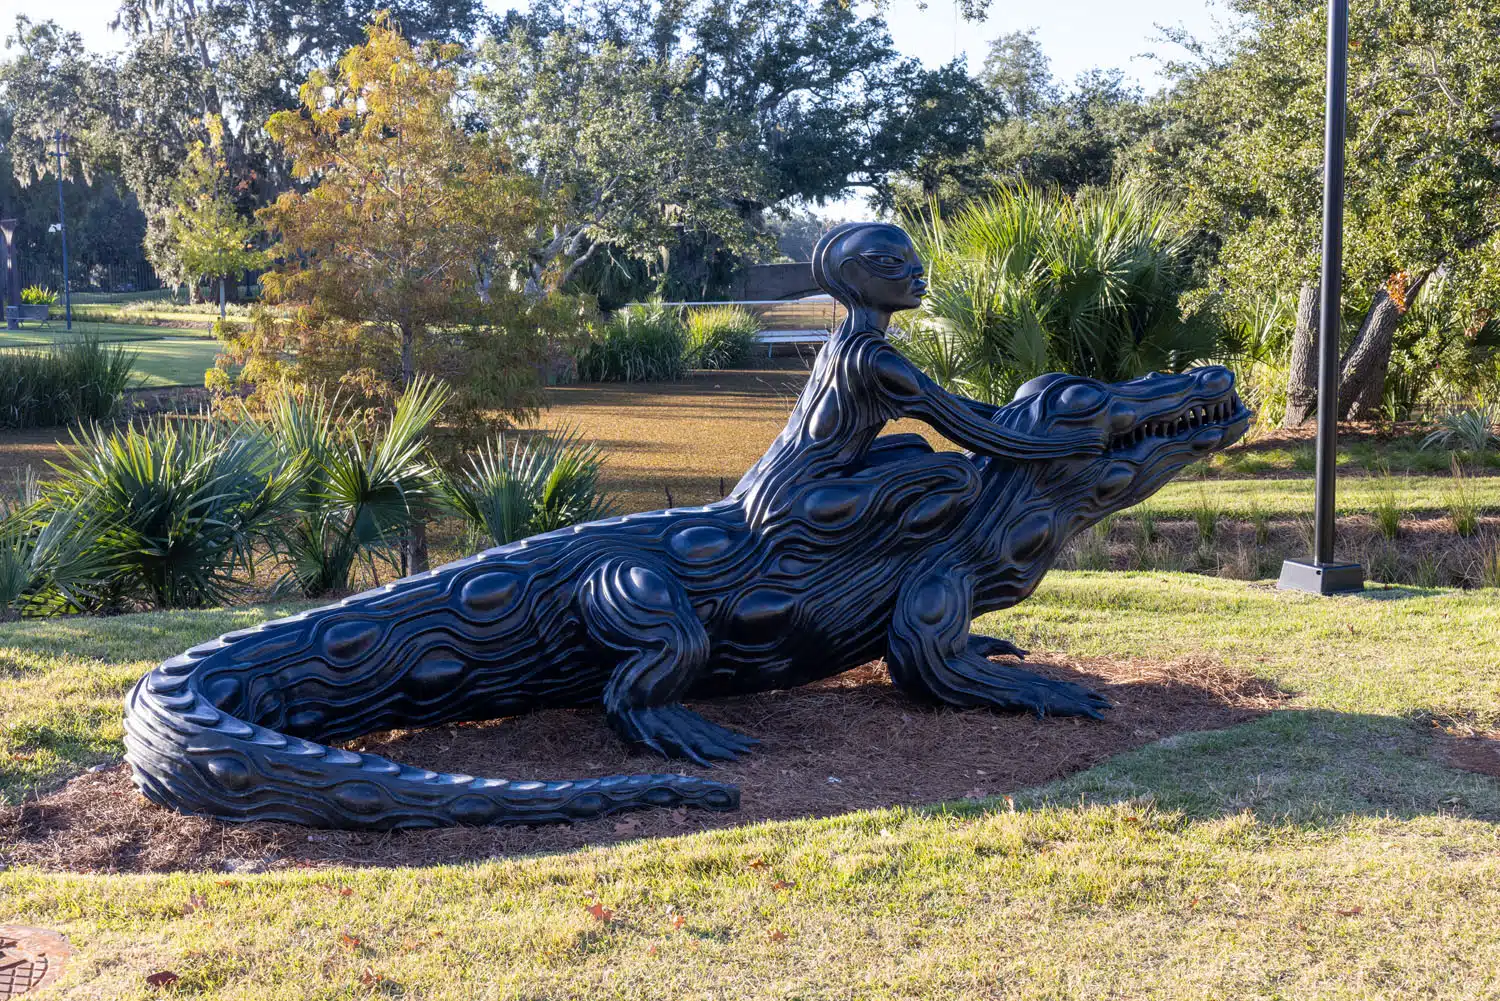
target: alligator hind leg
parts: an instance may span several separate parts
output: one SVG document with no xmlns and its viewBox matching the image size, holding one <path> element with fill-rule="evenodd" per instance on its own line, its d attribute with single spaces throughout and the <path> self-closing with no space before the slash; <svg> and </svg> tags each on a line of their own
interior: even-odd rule
<svg viewBox="0 0 1500 1001">
<path fill-rule="evenodd" d="M 970 637 L 969 629 L 972 613 L 972 576 L 966 571 L 944 565 L 924 571 L 902 586 L 889 632 L 887 662 L 893 683 L 913 697 L 961 707 L 989 707 L 1027 710 L 1042 715 L 1086 715 L 1097 719 L 1110 702 L 1095 692 L 1073 683 L 1048 679 L 1033 673 L 991 662 L 986 657 L 995 654 L 1024 655 L 1015 645 L 988 637 Z"/>
<path fill-rule="evenodd" d="M 624 741 L 650 748 L 667 757 L 685 757 L 705 766 L 712 760 L 732 760 L 758 742 L 700 717 L 678 703 L 707 665 L 710 641 L 681 584 L 662 569 L 627 559 L 612 559 L 595 568 L 580 588 L 580 605 L 590 638 L 601 647 L 623 656 L 605 688 L 604 705 L 611 726 Z"/>
</svg>

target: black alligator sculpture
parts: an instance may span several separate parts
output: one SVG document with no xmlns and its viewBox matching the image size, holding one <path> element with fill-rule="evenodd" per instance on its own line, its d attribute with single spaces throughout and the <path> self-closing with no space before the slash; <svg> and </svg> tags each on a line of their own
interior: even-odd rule
<svg viewBox="0 0 1500 1001">
<path fill-rule="evenodd" d="M 947 394 L 914 368 L 883 336 L 892 311 L 916 306 L 925 289 L 921 262 L 901 229 L 871 224 L 836 228 L 815 250 L 814 274 L 850 311 L 819 356 L 786 429 L 727 498 L 706 506 L 627 515 L 530 538 L 303 613 L 223 636 L 166 661 L 138 682 L 126 701 L 126 753 L 137 787 L 157 804 L 234 821 L 275 820 L 316 826 L 377 829 L 571 820 L 648 806 L 737 807 L 735 787 L 697 777 L 663 773 L 540 783 L 443 774 L 329 746 L 373 731 L 506 717 L 545 707 L 602 704 L 611 727 L 627 742 L 700 763 L 734 758 L 755 743 L 684 708 L 682 701 L 798 686 L 882 657 L 900 690 L 931 703 L 1097 716 L 1108 702 L 1088 690 L 988 659 L 1025 653 L 1005 640 L 969 635 L 971 618 L 1025 599 L 1077 531 L 1152 494 L 1181 467 L 1237 439 L 1249 421 L 1226 368 L 1208 367 L 1114 384 L 1055 374 L 1031 380 L 1002 408 Z M 935 452 L 917 435 L 876 436 L 888 419 L 921 417 L 971 453 Z"/>
</svg>

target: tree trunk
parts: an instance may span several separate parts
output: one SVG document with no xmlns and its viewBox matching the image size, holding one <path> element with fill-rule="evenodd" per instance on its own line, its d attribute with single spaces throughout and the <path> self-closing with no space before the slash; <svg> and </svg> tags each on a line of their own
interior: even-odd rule
<svg viewBox="0 0 1500 1001">
<path fill-rule="evenodd" d="M 220 320 L 224 319 L 226 315 L 226 277 L 221 275 L 219 285 L 219 292 Z"/>
<path fill-rule="evenodd" d="M 1425 272 L 1409 285 L 1398 302 L 1385 287 L 1378 291 L 1354 341 L 1341 362 L 1339 420 L 1369 420 L 1377 416 L 1382 405 L 1394 334 L 1401 317 L 1416 296 L 1428 276 Z"/>
<path fill-rule="evenodd" d="M 1300 289 L 1287 385 L 1287 402 L 1282 426 L 1289 428 L 1300 426 L 1310 418 L 1316 405 L 1318 363 L 1317 340 L 1319 321 L 1319 285 L 1305 282 Z"/>
</svg>

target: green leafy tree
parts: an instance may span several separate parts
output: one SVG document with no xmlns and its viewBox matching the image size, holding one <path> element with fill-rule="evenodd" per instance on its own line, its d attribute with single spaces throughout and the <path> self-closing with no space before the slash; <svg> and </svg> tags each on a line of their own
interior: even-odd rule
<svg viewBox="0 0 1500 1001">
<path fill-rule="evenodd" d="M 1480 330 L 1500 293 L 1500 159 L 1500 134 L 1493 117 L 1500 104 L 1500 65 L 1495 61 L 1493 39 L 1500 34 L 1500 5 L 1491 0 L 1355 0 L 1351 7 L 1344 276 L 1346 312 L 1354 321 L 1346 331 L 1341 376 L 1341 417 L 1373 417 L 1382 405 L 1397 327 L 1432 275 L 1448 277 L 1443 300 L 1457 329 Z M 1231 6 L 1243 19 L 1241 30 L 1217 47 L 1191 45 L 1192 60 L 1168 67 L 1176 80 L 1164 108 L 1164 126 L 1133 154 L 1139 168 L 1182 195 L 1189 217 L 1218 249 L 1214 285 L 1241 308 L 1279 296 L 1302 301 L 1291 350 L 1288 418 L 1295 424 L 1313 410 L 1313 336 L 1322 197 L 1325 13 L 1321 7 L 1266 0 L 1238 0 Z"/>
<path fill-rule="evenodd" d="M 535 42 L 518 30 L 486 47 L 476 85 L 480 115 L 491 132 L 506 136 L 520 161 L 536 179 L 545 208 L 536 220 L 525 257 L 525 278 L 531 290 L 563 287 L 606 246 L 646 260 L 662 260 L 687 235 L 709 235 L 733 250 L 749 250 L 755 242 L 745 209 L 765 198 L 755 145 L 740 121 L 692 93 L 693 64 L 680 59 L 661 60 L 610 42 L 591 46 L 579 32 L 556 33 Z"/>
<path fill-rule="evenodd" d="M 264 267 L 266 254 L 256 246 L 264 231 L 254 218 L 242 215 L 229 194 L 227 168 L 222 156 L 222 124 L 212 115 L 208 122 L 209 142 L 195 142 L 180 172 L 165 224 L 167 239 L 165 249 L 172 257 L 162 263 L 195 279 L 218 279 L 221 320 L 225 315 L 227 275 Z"/>
</svg>

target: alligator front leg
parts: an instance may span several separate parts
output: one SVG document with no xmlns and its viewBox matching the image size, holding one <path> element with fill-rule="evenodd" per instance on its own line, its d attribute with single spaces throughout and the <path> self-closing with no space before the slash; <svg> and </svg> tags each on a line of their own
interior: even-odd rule
<svg viewBox="0 0 1500 1001">
<path fill-rule="evenodd" d="M 684 757 L 706 766 L 713 760 L 732 760 L 758 742 L 707 720 L 682 706 L 679 701 L 707 665 L 710 641 L 681 584 L 663 569 L 627 558 L 616 558 L 599 565 L 580 588 L 580 604 L 588 634 L 598 646 L 622 656 L 606 687 L 603 698 L 607 719 L 618 735 L 627 742 L 650 748 L 667 757 Z"/>
<path fill-rule="evenodd" d="M 989 707 L 1027 710 L 1042 715 L 1084 715 L 1096 718 L 1111 704 L 1097 693 L 1078 685 L 991 662 L 985 657 L 999 653 L 1019 655 L 1025 653 L 1006 641 L 970 636 L 973 584 L 971 572 L 943 564 L 923 571 L 901 587 L 888 637 L 887 664 L 894 684 L 915 698 L 961 707 Z"/>
</svg>

